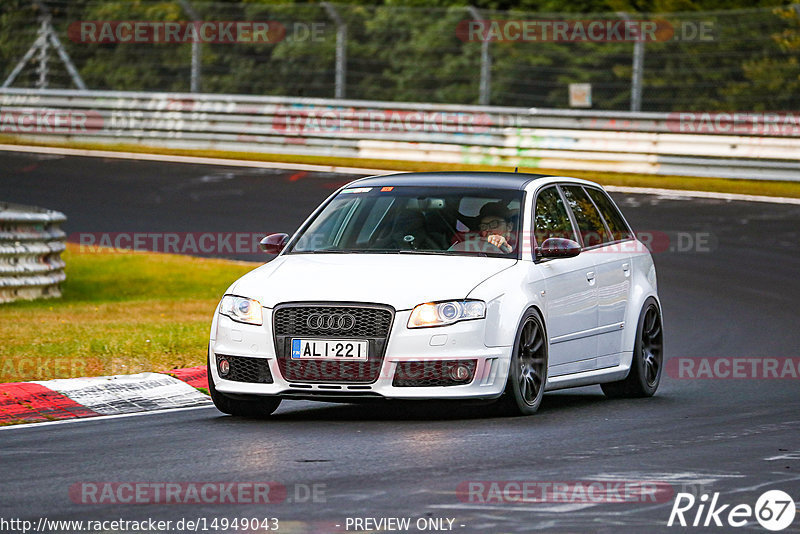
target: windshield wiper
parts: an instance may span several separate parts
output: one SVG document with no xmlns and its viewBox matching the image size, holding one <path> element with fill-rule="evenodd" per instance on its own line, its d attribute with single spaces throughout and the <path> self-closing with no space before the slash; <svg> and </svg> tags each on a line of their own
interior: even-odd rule
<svg viewBox="0 0 800 534">
<path fill-rule="evenodd" d="M 375 253 L 387 252 L 380 250 L 358 249 L 319 249 L 315 250 L 303 251 L 298 251 L 298 253 L 304 253 L 321 254 L 325 253 L 352 254 Z"/>
<path fill-rule="evenodd" d="M 488 255 L 482 252 L 473 252 L 466 254 L 459 252 L 436 250 L 391 249 L 316 249 L 318 250 L 296 251 L 291 252 L 298 254 L 324 254 L 328 253 L 343 254 L 407 254 L 428 255 L 426 254 L 439 255 L 468 256 L 476 256 L 487 257 Z"/>
<path fill-rule="evenodd" d="M 399 249 L 394 252 L 401 254 L 430 254 L 443 255 L 447 255 L 448 253 L 447 251 L 427 250 L 400 249 Z"/>
<path fill-rule="evenodd" d="M 318 249 L 314 250 L 294 250 L 289 253 L 302 254 L 312 254 L 333 253 L 339 253 L 348 252 L 348 251 L 336 249 Z"/>
</svg>

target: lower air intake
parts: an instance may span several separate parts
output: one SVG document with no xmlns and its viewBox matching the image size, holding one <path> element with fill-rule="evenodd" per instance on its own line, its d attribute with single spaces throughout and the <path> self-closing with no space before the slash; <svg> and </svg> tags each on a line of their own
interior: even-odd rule
<svg viewBox="0 0 800 534">
<path fill-rule="evenodd" d="M 441 360 L 435 361 L 401 362 L 397 364 L 392 386 L 397 387 L 430 387 L 453 386 L 469 384 L 473 380 L 478 360 Z"/>
<path fill-rule="evenodd" d="M 239 382 L 273 384 L 273 378 L 270 371 L 267 359 L 224 355 L 216 354 L 217 367 L 217 371 L 222 379 Z M 224 359 L 228 362 L 229 368 L 227 374 L 223 374 L 220 364 Z"/>
</svg>

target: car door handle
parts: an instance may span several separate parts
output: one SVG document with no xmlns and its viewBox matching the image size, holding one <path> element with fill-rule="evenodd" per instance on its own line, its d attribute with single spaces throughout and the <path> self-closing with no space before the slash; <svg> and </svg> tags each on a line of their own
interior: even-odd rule
<svg viewBox="0 0 800 534">
<path fill-rule="evenodd" d="M 625 276 L 629 276 L 630 272 L 630 267 L 628 263 L 624 263 L 623 265 L 622 263 L 622 269 L 624 273 Z"/>
<path fill-rule="evenodd" d="M 592 272 L 587 272 L 586 274 L 587 280 L 589 283 L 593 283 L 595 279 L 595 274 L 592 270 Z"/>
</svg>

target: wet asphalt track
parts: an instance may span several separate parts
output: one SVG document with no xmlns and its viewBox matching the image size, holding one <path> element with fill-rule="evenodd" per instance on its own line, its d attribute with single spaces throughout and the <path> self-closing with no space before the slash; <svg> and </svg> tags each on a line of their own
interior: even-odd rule
<svg viewBox="0 0 800 534">
<path fill-rule="evenodd" d="M 344 532 L 346 517 L 412 517 L 452 518 L 455 532 L 525 532 L 529 531 L 618 533 L 683 532 L 730 532 L 732 528 L 665 528 L 673 499 L 658 503 L 552 504 L 478 504 L 461 502 L 455 490 L 464 481 L 662 480 L 678 491 L 720 492 L 720 503 L 753 504 L 765 489 L 783 489 L 800 504 L 800 380 L 678 380 L 665 375 L 655 398 L 643 400 L 606 400 L 597 386 L 547 394 L 538 415 L 526 418 L 499 418 L 483 407 L 366 405 L 362 406 L 285 402 L 271 421 L 224 417 L 212 408 L 125 418 L 0 430 L 0 518 L 99 519 L 278 517 L 282 532 Z M 800 357 L 800 206 L 708 200 L 673 200 L 644 195 L 613 195 L 636 230 L 653 232 L 666 331 L 666 356 Z M 39 205 L 67 213 L 67 232 L 268 232 L 293 230 L 315 206 L 348 176 L 269 170 L 0 153 L 0 200 Z M 315 502 L 287 502 L 271 505 L 83 505 L 70 501 L 69 486 L 83 481 L 138 482 L 276 481 L 286 485 L 292 498 L 295 485 L 322 484 L 324 496 Z M 737 532 L 768 532 L 754 521 Z M 800 515 L 785 532 L 800 532 Z M 703 248 L 688 247 L 700 237 Z"/>
</svg>

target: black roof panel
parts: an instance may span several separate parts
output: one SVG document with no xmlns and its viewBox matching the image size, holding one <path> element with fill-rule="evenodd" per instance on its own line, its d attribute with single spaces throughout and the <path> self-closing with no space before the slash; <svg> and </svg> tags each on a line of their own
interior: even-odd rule
<svg viewBox="0 0 800 534">
<path fill-rule="evenodd" d="M 438 186 L 512 189 L 522 190 L 530 182 L 538 178 L 548 177 L 550 175 L 521 173 L 499 172 L 412 172 L 408 173 L 400 173 L 369 177 L 357 180 L 357 186 Z"/>
</svg>

